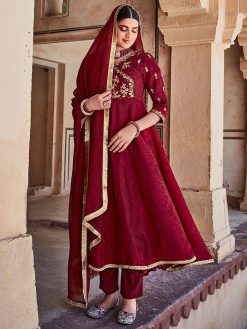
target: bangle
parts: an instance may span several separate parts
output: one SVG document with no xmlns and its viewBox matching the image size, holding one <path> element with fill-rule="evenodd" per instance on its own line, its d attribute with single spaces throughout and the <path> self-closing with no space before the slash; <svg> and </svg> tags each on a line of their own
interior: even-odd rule
<svg viewBox="0 0 247 329">
<path fill-rule="evenodd" d="M 162 114 L 163 113 L 153 108 L 149 111 L 155 113 L 158 117 L 159 115 L 159 117 L 163 122 L 165 120 L 165 116 Z"/>
<path fill-rule="evenodd" d="M 134 138 L 138 137 L 140 133 L 140 128 L 138 124 L 134 121 L 130 121 L 126 124 L 128 125 L 132 124 L 135 125 L 135 126 L 137 130 L 137 132 Z"/>
<path fill-rule="evenodd" d="M 81 109 L 82 113 L 88 116 L 93 114 L 95 112 L 93 111 L 88 111 L 86 110 L 84 105 L 85 103 L 88 99 L 84 99 L 81 103 Z"/>
</svg>

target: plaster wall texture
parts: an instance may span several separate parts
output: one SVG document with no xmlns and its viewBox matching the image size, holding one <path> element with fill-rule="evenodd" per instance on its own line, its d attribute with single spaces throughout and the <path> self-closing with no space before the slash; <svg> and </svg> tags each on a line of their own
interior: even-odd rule
<svg viewBox="0 0 247 329">
<path fill-rule="evenodd" d="M 71 99 L 73 96 L 73 91 L 76 86 L 76 78 L 79 67 L 84 57 L 87 52 L 93 41 L 91 40 L 85 40 L 87 41 L 67 42 L 56 43 L 46 44 L 42 44 L 34 45 L 34 56 L 40 58 L 65 64 L 65 76 L 64 87 L 65 91 L 64 96 L 64 118 L 63 116 L 64 127 L 73 127 L 73 120 L 71 112 L 72 110 L 71 103 Z"/>
<path fill-rule="evenodd" d="M 0 21 L 2 50 L 0 56 L 0 64 L 1 78 L 0 82 L 1 98 L 0 127 L 0 150 L 1 154 L 0 163 L 0 206 L 1 210 L 0 219 L 0 299 L 0 316 L 2 329 L 33 329 L 38 328 L 38 319 L 31 238 L 25 235 L 26 231 L 27 188 L 28 178 L 29 146 L 30 124 L 31 95 L 32 57 L 33 20 L 34 6 L 33 1 L 25 0 L 18 2 L 12 0 L 1 3 L 1 17 Z"/>
<path fill-rule="evenodd" d="M 1 36 L 1 42 L 4 50 L 0 54 L 0 63 L 1 79 L 0 83 L 1 97 L 0 128 L 0 151 L 1 155 L 0 162 L 0 209 L 1 207 L 0 222 L 1 227 L 0 234 L 0 239 L 4 239 L 10 236 L 15 236 L 26 232 L 26 195 L 28 176 L 29 143 L 30 125 L 31 92 L 32 52 L 32 36 L 33 14 L 33 2 L 26 0 L 17 3 L 13 0 L 1 4 L 1 14 L 0 25 L 2 33 Z M 15 8 L 14 12 L 11 8 Z"/>
<path fill-rule="evenodd" d="M 34 329 L 38 328 L 38 318 L 36 294 L 33 253 L 32 246 L 32 238 L 28 235 L 24 235 L 13 239 L 3 240 L 0 243 L 0 261 L 1 265 L 0 270 L 0 290 L 1 294 L 0 299 L 0 318 L 1 320 L 0 329 Z"/>
<path fill-rule="evenodd" d="M 34 56 L 38 58 L 46 59 L 50 61 L 54 61 L 65 65 L 64 98 L 62 101 L 64 104 L 63 121 L 63 125 L 61 128 L 63 132 L 62 153 L 62 168 L 61 172 L 64 173 L 64 167 L 66 164 L 71 171 L 72 168 L 72 154 L 70 154 L 69 159 L 70 162 L 69 165 L 65 163 L 65 143 L 67 142 L 65 139 L 65 132 L 66 128 L 73 128 L 73 122 L 71 100 L 73 96 L 73 91 L 76 87 L 76 79 L 79 68 L 82 61 L 85 55 L 92 43 L 92 40 L 85 40 L 87 41 L 67 42 L 56 43 L 46 44 L 42 44 L 34 45 Z M 63 192 L 68 191 L 70 185 L 65 185 L 65 189 Z"/>
<path fill-rule="evenodd" d="M 211 77 L 208 71 L 211 70 L 211 63 L 210 58 L 211 48 L 209 44 L 199 45 L 172 47 L 171 77 L 172 111 L 170 115 L 170 135 L 174 137 L 170 142 L 170 162 L 179 185 L 184 189 L 194 189 L 207 190 L 209 187 L 209 174 L 210 166 L 208 157 L 210 150 L 209 140 L 210 140 L 209 120 L 210 114 L 210 105 Z M 183 161 L 183 166 L 180 162 Z"/>
<path fill-rule="evenodd" d="M 224 153 L 224 162 L 223 166 L 224 170 L 224 185 L 227 190 L 227 194 L 233 196 L 240 197 L 244 196 L 245 188 L 245 138 L 244 140 L 246 122 L 245 115 L 247 102 L 245 92 L 246 94 L 246 80 L 243 79 L 243 75 L 240 69 L 240 61 L 242 50 L 236 40 L 235 44 L 225 51 L 225 73 L 224 104 Z"/>
</svg>

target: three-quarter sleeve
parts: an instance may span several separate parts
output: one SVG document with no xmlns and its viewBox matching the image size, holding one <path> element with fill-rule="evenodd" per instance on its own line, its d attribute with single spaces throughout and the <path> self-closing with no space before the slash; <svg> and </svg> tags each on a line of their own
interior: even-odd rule
<svg viewBox="0 0 247 329">
<path fill-rule="evenodd" d="M 145 55 L 144 67 L 145 83 L 145 87 L 151 97 L 153 104 L 151 111 L 157 114 L 160 118 L 159 123 L 162 119 L 163 122 L 168 115 L 170 110 L 169 105 L 165 91 L 164 83 L 160 68 L 154 57 L 151 54 L 147 53 Z"/>
</svg>

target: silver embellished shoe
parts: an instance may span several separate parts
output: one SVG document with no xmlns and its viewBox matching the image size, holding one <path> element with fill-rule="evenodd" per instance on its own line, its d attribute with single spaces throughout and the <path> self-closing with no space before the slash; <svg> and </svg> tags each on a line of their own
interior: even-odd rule
<svg viewBox="0 0 247 329">
<path fill-rule="evenodd" d="M 119 295 L 117 295 L 116 300 L 113 306 L 109 308 L 101 307 L 103 306 L 93 305 L 91 306 L 86 309 L 86 314 L 91 317 L 97 319 L 104 317 L 106 313 L 107 313 L 111 310 L 117 307 L 119 303 Z"/>
<path fill-rule="evenodd" d="M 118 323 L 123 324 L 132 324 L 133 322 L 136 318 L 136 314 L 138 310 L 138 306 L 136 303 L 136 313 L 133 313 L 125 311 L 120 310 L 118 313 L 118 317 L 117 319 Z"/>
</svg>

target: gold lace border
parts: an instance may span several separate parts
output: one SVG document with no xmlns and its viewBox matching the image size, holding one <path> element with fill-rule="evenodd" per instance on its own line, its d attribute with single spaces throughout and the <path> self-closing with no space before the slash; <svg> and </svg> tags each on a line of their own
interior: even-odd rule
<svg viewBox="0 0 247 329">
<path fill-rule="evenodd" d="M 95 271 L 102 271 L 107 268 L 123 268 L 137 270 L 141 270 L 150 269 L 157 266 L 164 264 L 171 264 L 173 265 L 165 269 L 160 268 L 162 269 L 160 270 L 170 271 L 177 270 L 190 266 L 214 263 L 214 259 L 205 260 L 201 261 L 194 262 L 196 259 L 195 255 L 194 257 L 188 260 L 167 261 L 160 261 L 147 265 L 132 265 L 112 264 L 107 264 L 100 268 L 94 267 L 93 265 L 89 264 L 88 266 Z M 174 266 L 182 264 L 182 266 L 174 267 Z"/>
<path fill-rule="evenodd" d="M 88 302 L 87 289 L 87 229 L 89 230 L 97 236 L 89 245 L 90 250 L 101 241 L 101 234 L 88 222 L 92 219 L 99 216 L 104 213 L 107 209 L 108 205 L 107 184 L 108 168 L 108 140 L 109 118 L 109 108 L 104 110 L 103 129 L 103 143 L 102 176 L 102 200 L 103 202 L 101 207 L 93 212 L 85 215 L 85 210 L 86 196 L 88 181 L 89 154 L 90 144 L 90 120 L 84 120 L 85 124 L 85 130 L 84 141 L 87 142 L 85 151 L 87 158 L 85 162 L 86 166 L 85 170 L 86 176 L 83 183 L 84 185 L 83 202 L 82 221 L 81 244 L 82 266 L 82 291 L 84 300 L 87 306 Z M 109 63 L 107 77 L 107 90 L 112 90 L 112 80 L 114 63 L 114 59 L 116 47 L 116 21 L 117 15 L 119 11 L 124 5 L 120 5 L 115 13 L 114 20 L 110 53 Z"/>
</svg>

